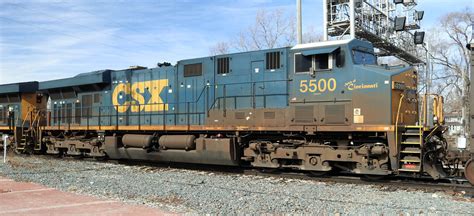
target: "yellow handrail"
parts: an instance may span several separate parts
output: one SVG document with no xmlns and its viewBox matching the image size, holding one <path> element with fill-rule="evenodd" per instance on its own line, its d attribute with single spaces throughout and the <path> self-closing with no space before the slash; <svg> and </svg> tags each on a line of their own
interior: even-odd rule
<svg viewBox="0 0 474 216">
<path fill-rule="evenodd" d="M 427 110 L 428 105 L 427 102 L 427 97 L 429 96 L 433 96 L 433 115 L 437 118 L 438 122 L 438 124 L 443 125 L 444 123 L 444 111 L 443 113 L 444 107 L 444 97 L 436 94 L 425 94 L 423 97 L 422 110 L 422 114 L 423 118 L 422 120 L 423 126 L 427 126 L 428 113 Z"/>
<path fill-rule="evenodd" d="M 399 100 L 398 108 L 396 117 L 395 128 L 395 140 L 397 147 L 398 145 L 398 123 L 399 117 L 402 101 L 405 95 L 403 94 L 401 94 L 401 96 Z"/>
<path fill-rule="evenodd" d="M 28 118 L 29 117 L 31 112 L 28 110 L 26 117 L 23 119 L 22 123 L 21 127 L 22 126 L 23 129 L 26 122 L 26 118 L 27 120 Z"/>
<path fill-rule="evenodd" d="M 423 95 L 422 108 L 422 123 L 421 125 L 425 126 L 423 127 L 427 126 L 427 94 L 425 94 Z"/>
</svg>

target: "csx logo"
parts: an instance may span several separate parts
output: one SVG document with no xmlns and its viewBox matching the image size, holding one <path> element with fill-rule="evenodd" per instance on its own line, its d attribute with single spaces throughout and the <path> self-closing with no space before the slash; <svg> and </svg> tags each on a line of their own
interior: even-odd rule
<svg viewBox="0 0 474 216">
<path fill-rule="evenodd" d="M 129 83 L 121 83 L 116 86 L 113 92 L 112 98 L 112 102 L 118 112 L 122 113 L 126 112 L 130 109 L 131 112 L 138 112 L 143 111 L 147 112 L 168 110 L 168 104 L 163 104 L 163 100 L 160 96 L 161 91 L 168 85 L 168 79 L 162 79 L 160 80 L 154 80 L 141 82 Z"/>
</svg>

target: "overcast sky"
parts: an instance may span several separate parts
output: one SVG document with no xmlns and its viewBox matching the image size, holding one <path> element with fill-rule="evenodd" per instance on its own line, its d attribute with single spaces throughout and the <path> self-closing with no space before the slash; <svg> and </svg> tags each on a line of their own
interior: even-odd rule
<svg viewBox="0 0 474 216">
<path fill-rule="evenodd" d="M 61 0 L 22 0 L 16 1 L 0 0 L 0 83 L 23 82 L 33 80 L 41 81 L 69 77 L 80 73 L 103 69 L 123 69 L 133 65 L 153 67 L 159 62 L 168 61 L 174 64 L 177 60 L 205 56 L 209 55 L 209 48 L 217 42 L 232 39 L 242 30 L 254 22 L 255 14 L 258 9 L 272 10 L 279 8 L 291 13 L 295 14 L 295 0 L 218 0 L 214 1 L 194 0 L 127 0 L 75 0 L 71 1 Z M 433 26 L 442 14 L 454 11 L 459 11 L 468 6 L 473 7 L 473 0 L 419 0 L 418 9 L 426 11 L 422 25 L 426 28 Z M 313 27 L 318 31 L 322 31 L 322 0 L 303 0 L 303 28 Z"/>
</svg>

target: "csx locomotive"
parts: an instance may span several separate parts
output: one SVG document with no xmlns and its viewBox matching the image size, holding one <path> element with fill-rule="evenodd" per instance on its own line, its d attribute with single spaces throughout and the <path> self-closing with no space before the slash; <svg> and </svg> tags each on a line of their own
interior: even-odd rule
<svg viewBox="0 0 474 216">
<path fill-rule="evenodd" d="M 379 66 L 371 43 L 359 40 L 340 40 L 298 45 L 291 47 L 182 60 L 173 65 L 165 63 L 156 68 L 132 67 L 122 70 L 103 70 L 80 74 L 70 78 L 39 82 L 0 85 L 0 120 L 3 132 L 12 134 L 15 149 L 19 152 L 88 156 L 118 159 L 241 166 L 269 169 L 292 169 L 317 175 L 333 171 L 339 171 L 370 176 L 396 175 L 417 177 L 428 176 L 437 179 L 462 175 L 453 168 L 464 164 L 466 178 L 474 184 L 474 164 L 469 153 L 449 151 L 443 133 L 446 129 L 443 125 L 442 97 L 434 95 L 419 96 L 417 90 L 417 71 L 412 67 L 397 67 Z M 433 105 L 432 115 L 427 110 Z"/>
</svg>

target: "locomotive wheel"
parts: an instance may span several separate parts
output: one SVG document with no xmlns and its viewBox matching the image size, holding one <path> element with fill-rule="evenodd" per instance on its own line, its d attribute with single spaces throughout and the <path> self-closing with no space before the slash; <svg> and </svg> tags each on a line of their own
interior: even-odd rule
<svg viewBox="0 0 474 216">
<path fill-rule="evenodd" d="M 470 159 L 465 165 L 465 167 L 464 174 L 466 179 L 473 185 L 474 185 L 474 159 Z"/>
</svg>

